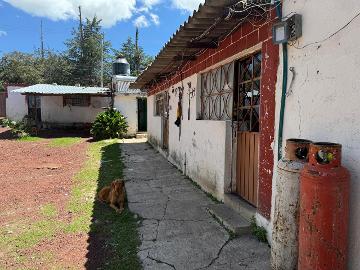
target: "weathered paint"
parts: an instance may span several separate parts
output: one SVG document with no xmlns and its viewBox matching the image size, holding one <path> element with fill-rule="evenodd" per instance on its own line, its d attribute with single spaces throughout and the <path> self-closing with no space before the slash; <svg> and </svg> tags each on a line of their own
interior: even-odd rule
<svg viewBox="0 0 360 270">
<path fill-rule="evenodd" d="M 288 140 L 286 147 L 286 157 L 278 163 L 276 185 L 275 209 L 273 219 L 272 243 L 271 252 L 271 265 L 273 270 L 282 270 L 286 269 L 290 270 L 297 269 L 298 253 L 299 207 L 300 179 L 300 170 L 304 167 L 307 157 L 310 141 L 298 140 Z M 301 158 L 299 154 L 302 154 Z"/>
<path fill-rule="evenodd" d="M 116 95 L 114 101 L 114 107 L 122 113 L 127 119 L 127 120 L 129 127 L 127 136 L 135 136 L 138 130 L 138 111 L 137 96 L 135 95 Z"/>
<path fill-rule="evenodd" d="M 349 206 L 349 186 L 350 174 L 345 168 L 341 166 L 341 145 L 333 145 L 321 143 L 310 145 L 309 162 L 301 172 L 300 185 L 300 212 L 299 235 L 299 261 L 298 269 L 303 270 L 312 269 L 317 270 L 328 269 L 347 270 L 347 264 L 348 230 Z M 325 158 L 325 163 L 318 157 L 323 155 Z"/>
<path fill-rule="evenodd" d="M 28 113 L 28 107 L 25 96 L 20 94 L 21 93 L 14 93 L 11 91 L 24 87 L 22 86 L 7 86 L 8 96 L 6 100 L 6 117 L 14 121 L 21 121 Z"/>
<path fill-rule="evenodd" d="M 219 48 L 206 50 L 194 61 L 186 63 L 178 74 L 161 82 L 149 89 L 148 116 L 150 142 L 161 142 L 161 118 L 154 116 L 154 95 L 165 90 L 169 90 L 171 94 L 169 160 L 176 164 L 205 189 L 221 199 L 224 193 L 229 191 L 233 185 L 234 177 L 231 165 L 236 155 L 232 149 L 236 149 L 231 139 L 231 122 L 221 121 L 208 121 L 195 119 L 199 111 L 199 95 L 200 89 L 199 74 L 229 62 L 239 59 L 257 51 L 261 50 L 263 54 L 263 60 L 261 106 L 261 122 L 263 126 L 261 130 L 260 145 L 261 152 L 260 157 L 260 186 L 258 192 L 260 214 L 268 219 L 270 218 L 273 167 L 274 161 L 272 145 L 274 137 L 275 101 L 275 89 L 277 70 L 279 58 L 278 47 L 271 42 L 271 26 L 276 17 L 272 14 L 272 20 L 256 28 L 251 23 L 245 23 L 220 43 Z M 181 129 L 181 135 L 179 140 L 179 130 L 173 125 L 176 108 L 176 97 L 170 90 L 182 85 L 185 87 L 183 106 L 184 117 Z M 188 104 L 187 85 L 188 81 L 197 86 L 196 100 L 191 102 L 191 120 L 187 121 L 187 108 Z"/>
<path fill-rule="evenodd" d="M 41 116 L 42 122 L 46 125 L 56 125 L 63 126 L 75 124 L 92 123 L 100 112 L 104 111 L 103 107 L 108 106 L 109 102 L 109 98 L 105 97 L 91 97 L 90 106 L 83 107 L 77 106 L 63 106 L 63 96 L 41 96 Z"/>
<path fill-rule="evenodd" d="M 355 19 L 341 31 L 330 38 L 327 38 L 348 23 L 360 10 L 360 2 L 356 0 L 341 1 L 333 0 L 326 1 L 325 6 L 322 1 L 310 0 L 306 1 L 283 1 L 283 14 L 287 15 L 293 12 L 303 15 L 303 35 L 294 45 L 288 47 L 289 59 L 289 67 L 293 67 L 296 75 L 292 83 L 292 73 L 289 71 L 289 94 L 286 101 L 286 107 L 284 123 L 284 138 L 304 137 L 316 141 L 335 141 L 343 145 L 343 165 L 349 169 L 351 174 L 350 203 L 349 245 L 349 270 L 356 270 L 360 269 L 360 178 L 360 120 L 359 116 L 360 84 L 359 68 L 360 64 L 360 39 L 358 34 L 360 27 L 360 18 Z M 276 104 L 280 104 L 281 80 L 278 79 Z M 280 65 L 278 78 L 282 78 L 282 69 Z M 276 193 L 274 180 L 272 192 Z M 277 107 L 276 118 L 279 114 L 279 107 Z M 278 127 L 278 117 L 275 126 Z M 277 149 L 277 143 L 273 147 Z"/>
</svg>

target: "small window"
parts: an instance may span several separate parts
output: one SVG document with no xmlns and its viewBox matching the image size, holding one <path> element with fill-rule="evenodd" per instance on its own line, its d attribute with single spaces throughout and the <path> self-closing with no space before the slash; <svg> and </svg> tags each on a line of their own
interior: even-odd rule
<svg viewBox="0 0 360 270">
<path fill-rule="evenodd" d="M 164 103 L 164 96 L 162 93 L 155 96 L 155 116 L 159 116 L 163 115 Z"/>
<path fill-rule="evenodd" d="M 64 96 L 63 97 L 63 105 L 66 106 L 70 105 L 71 106 L 75 106 L 86 107 L 90 106 L 90 96 L 88 95 L 66 95 Z"/>
<path fill-rule="evenodd" d="M 215 69 L 205 73 L 201 75 L 201 120 L 231 120 L 232 114 L 233 91 L 234 75 L 234 62 L 221 66 Z"/>
</svg>

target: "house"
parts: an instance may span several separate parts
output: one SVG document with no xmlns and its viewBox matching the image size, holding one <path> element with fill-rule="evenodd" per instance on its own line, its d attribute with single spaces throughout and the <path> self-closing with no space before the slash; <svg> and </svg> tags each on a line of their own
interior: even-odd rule
<svg viewBox="0 0 360 270">
<path fill-rule="evenodd" d="M 98 114 L 111 106 L 112 98 L 112 93 L 109 88 L 97 87 L 67 86 L 52 84 L 38 84 L 33 86 L 13 85 L 7 85 L 6 112 L 6 117 L 12 120 L 20 121 L 27 115 L 38 123 L 42 128 L 83 127 L 90 127 Z M 127 119 L 129 127 L 127 136 L 131 137 L 136 136 L 137 133 L 146 132 L 147 128 L 147 110 L 146 93 L 138 89 L 130 89 L 129 85 L 137 79 L 134 77 L 130 76 L 130 67 L 125 58 L 120 57 L 113 63 L 114 73 L 112 80 L 113 97 L 114 108 L 121 112 Z"/>
<path fill-rule="evenodd" d="M 65 127 L 88 126 L 94 121 L 97 115 L 110 105 L 110 91 L 108 88 L 92 87 L 67 86 L 52 84 L 38 84 L 25 87 L 7 85 L 8 96 L 6 103 L 6 117 L 12 120 L 21 121 L 27 115 L 39 125 L 45 128 L 58 128 Z"/>
<path fill-rule="evenodd" d="M 160 52 L 150 67 L 142 73 L 132 87 L 148 90 L 148 141 L 161 152 L 174 164 L 205 190 L 226 203 L 239 206 L 250 207 L 258 222 L 270 229 L 272 182 L 274 163 L 275 113 L 275 91 L 279 61 L 279 46 L 273 44 L 271 35 L 273 22 L 277 20 L 274 8 L 271 4 L 259 6 L 249 4 L 248 8 L 239 4 L 233 7 L 238 1 L 207 1 L 184 23 Z"/>
<path fill-rule="evenodd" d="M 360 40 L 356 34 L 360 26 L 360 3 L 353 1 L 345 4 L 336 0 L 327 1 L 326 5 L 320 2 L 284 1 L 283 5 L 278 1 L 257 1 L 207 0 L 178 30 L 164 46 L 150 67 L 141 74 L 132 87 L 146 89 L 148 93 L 148 132 L 149 142 L 181 170 L 204 189 L 226 204 L 241 211 L 252 211 L 258 224 L 265 227 L 268 232 L 268 239 L 271 243 L 273 200 L 275 192 L 277 162 L 284 150 L 284 141 L 289 138 L 300 138 L 341 143 L 343 147 L 343 163 L 351 172 L 349 251 L 349 269 L 360 269 L 360 258 L 357 254 L 360 247 L 360 199 L 357 195 L 360 190 L 360 154 L 358 150 L 360 141 L 358 108 L 360 82 L 357 74 L 360 61 Z M 302 36 L 284 46 L 273 44 L 272 28 L 282 14 L 302 14 Z M 282 120 L 280 111 L 285 114 Z"/>
</svg>

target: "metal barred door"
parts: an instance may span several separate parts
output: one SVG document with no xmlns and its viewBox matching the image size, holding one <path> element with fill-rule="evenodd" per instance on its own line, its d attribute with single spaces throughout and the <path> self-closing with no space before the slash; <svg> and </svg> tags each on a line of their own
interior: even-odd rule
<svg viewBox="0 0 360 270">
<path fill-rule="evenodd" d="M 239 61 L 237 68 L 237 90 L 234 94 L 234 116 L 237 123 L 237 165 L 236 188 L 236 193 L 251 204 L 257 207 L 258 195 L 257 197 L 258 189 L 259 155 L 260 114 L 261 64 L 262 56 L 260 52 Z"/>
<path fill-rule="evenodd" d="M 6 92 L 2 92 L 2 94 L 0 91 L 0 117 L 6 117 Z"/>
</svg>

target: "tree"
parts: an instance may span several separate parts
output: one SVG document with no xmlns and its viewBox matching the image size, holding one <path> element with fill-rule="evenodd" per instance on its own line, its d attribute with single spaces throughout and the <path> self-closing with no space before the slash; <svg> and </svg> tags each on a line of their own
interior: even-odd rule
<svg viewBox="0 0 360 270">
<path fill-rule="evenodd" d="M 130 65 L 131 73 L 131 75 L 136 76 L 137 76 L 151 64 L 153 60 L 153 57 L 146 55 L 142 47 L 141 46 L 137 46 L 133 41 L 131 37 L 127 37 L 129 38 L 122 44 L 120 50 L 114 50 L 115 55 L 122 55 L 126 58 Z"/>
<path fill-rule="evenodd" d="M 19 52 L 17 51 L 3 55 L 0 61 L 0 81 L 7 83 L 20 84 L 18 83 L 31 84 L 43 83 L 43 67 L 41 61 L 37 58 L 35 54 L 31 54 Z"/>
<path fill-rule="evenodd" d="M 78 83 L 82 85 L 90 86 L 99 85 L 101 80 L 101 66 L 102 52 L 104 55 L 104 61 L 108 61 L 111 43 L 104 41 L 102 46 L 103 35 L 101 32 L 100 20 L 95 17 L 92 19 L 86 19 L 84 27 L 81 23 L 80 29 L 74 28 L 72 34 L 72 38 L 65 43 L 68 49 L 66 54 L 71 64 L 73 69 L 71 73 L 72 77 L 74 83 Z M 108 72 L 103 73 L 107 76 L 105 81 L 109 81 Z"/>
<path fill-rule="evenodd" d="M 43 61 L 43 77 L 44 83 L 51 84 L 55 83 L 61 85 L 73 85 L 72 74 L 73 69 L 71 64 L 66 55 L 61 53 L 59 54 L 49 51 L 48 50 Z"/>
</svg>

